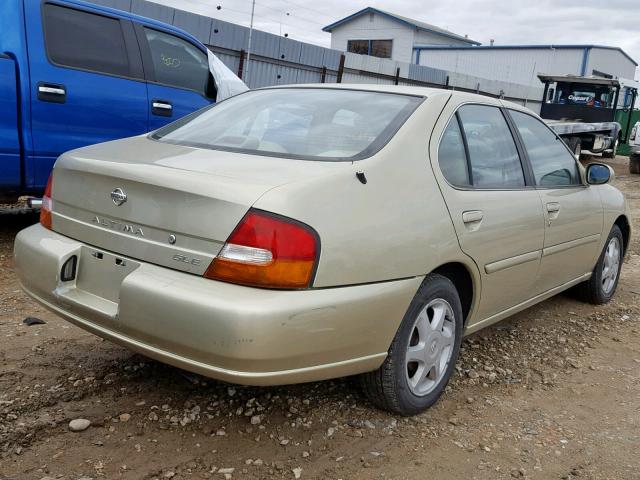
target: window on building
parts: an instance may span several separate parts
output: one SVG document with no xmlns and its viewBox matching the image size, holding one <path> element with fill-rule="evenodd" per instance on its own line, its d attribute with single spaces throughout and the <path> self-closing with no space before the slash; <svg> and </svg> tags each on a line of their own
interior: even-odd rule
<svg viewBox="0 0 640 480">
<path fill-rule="evenodd" d="M 349 40 L 347 46 L 347 52 L 373 56 L 381 58 L 391 58 L 393 40 Z"/>
<path fill-rule="evenodd" d="M 163 84 L 196 91 L 204 94 L 207 89 L 209 74 L 208 59 L 204 52 L 187 41 L 172 35 L 145 27 L 145 33 L 150 47 L 156 81 Z"/>
<path fill-rule="evenodd" d="M 369 53 L 369 40 L 349 40 L 348 42 L 347 51 L 352 53 L 368 55 Z"/>
<path fill-rule="evenodd" d="M 44 4 L 44 27 L 46 47 L 50 60 L 56 64 L 74 68 L 120 76 L 126 76 L 130 74 L 129 62 L 120 20 L 82 11 L 50 4 Z"/>
</svg>

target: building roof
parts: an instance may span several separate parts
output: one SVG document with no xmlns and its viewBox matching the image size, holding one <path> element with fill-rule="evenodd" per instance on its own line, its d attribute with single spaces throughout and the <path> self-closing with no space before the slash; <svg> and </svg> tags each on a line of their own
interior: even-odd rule
<svg viewBox="0 0 640 480">
<path fill-rule="evenodd" d="M 574 49 L 579 50 L 598 49 L 613 50 L 619 52 L 635 65 L 638 66 L 638 63 L 629 55 L 625 51 L 618 47 L 602 45 L 586 44 L 569 44 L 565 45 L 545 44 L 539 45 L 505 45 L 483 46 L 476 46 L 470 47 L 466 46 L 430 45 L 414 45 L 413 50 L 493 50 L 520 49 L 524 50 L 529 49 Z"/>
<path fill-rule="evenodd" d="M 473 45 L 479 45 L 481 43 L 433 25 L 406 17 L 371 7 L 367 7 L 363 9 L 339 20 L 321 29 L 326 32 L 330 32 L 334 29 L 362 15 L 369 13 L 376 13 L 415 29 L 426 31 Z"/>
</svg>

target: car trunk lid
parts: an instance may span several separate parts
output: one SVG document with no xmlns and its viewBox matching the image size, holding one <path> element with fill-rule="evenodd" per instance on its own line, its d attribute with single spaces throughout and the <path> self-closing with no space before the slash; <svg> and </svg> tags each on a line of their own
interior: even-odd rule
<svg viewBox="0 0 640 480">
<path fill-rule="evenodd" d="M 62 234 L 94 246 L 125 256 L 196 274 L 202 274 L 251 206 L 267 191 L 280 185 L 347 166 L 324 162 L 297 161 L 192 148 L 163 143 L 142 136 L 71 151 L 61 156 L 55 167 L 53 187 L 53 229 Z"/>
</svg>

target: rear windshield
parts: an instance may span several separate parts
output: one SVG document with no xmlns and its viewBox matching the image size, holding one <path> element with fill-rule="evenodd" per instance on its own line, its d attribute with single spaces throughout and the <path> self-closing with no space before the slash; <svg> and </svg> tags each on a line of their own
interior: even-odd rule
<svg viewBox="0 0 640 480">
<path fill-rule="evenodd" d="M 152 138 L 170 143 L 196 147 L 288 158 L 333 161 L 352 161 L 370 156 L 384 146 L 423 99 L 415 96 L 351 90 L 307 88 L 269 89 L 247 92 L 210 107 L 206 108 L 164 127 L 152 134 Z"/>
</svg>

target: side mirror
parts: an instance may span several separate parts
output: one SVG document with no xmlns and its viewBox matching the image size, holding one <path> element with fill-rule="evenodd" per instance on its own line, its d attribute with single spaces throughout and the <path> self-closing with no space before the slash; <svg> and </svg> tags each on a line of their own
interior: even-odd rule
<svg viewBox="0 0 640 480">
<path fill-rule="evenodd" d="M 605 164 L 596 163 L 592 163 L 587 166 L 586 171 L 586 175 L 587 183 L 593 185 L 599 185 L 609 183 L 614 177 L 614 173 L 613 169 L 609 166 Z"/>
</svg>

